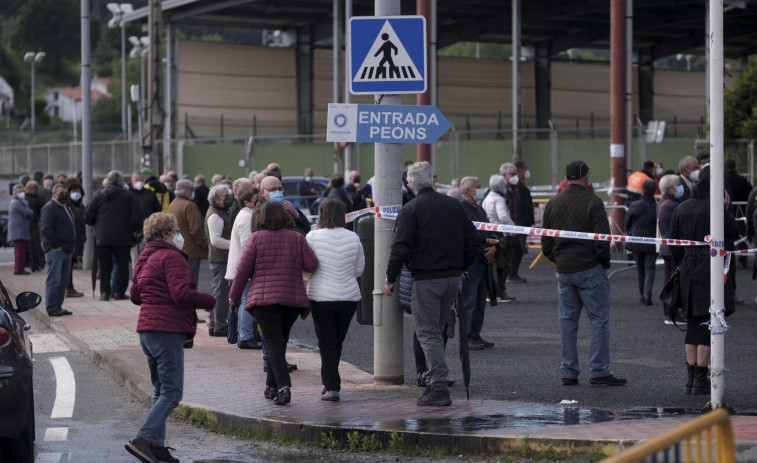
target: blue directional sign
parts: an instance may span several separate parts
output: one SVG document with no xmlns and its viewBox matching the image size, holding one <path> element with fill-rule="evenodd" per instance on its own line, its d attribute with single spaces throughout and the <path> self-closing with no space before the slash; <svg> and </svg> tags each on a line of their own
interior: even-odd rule
<svg viewBox="0 0 757 463">
<path fill-rule="evenodd" d="M 452 125 L 435 106 L 377 105 L 349 104 L 330 104 L 328 114 L 327 141 L 348 142 L 395 143 L 430 144 L 436 142 Z"/>
<path fill-rule="evenodd" d="M 350 91 L 354 94 L 410 94 L 424 93 L 427 87 L 426 46 L 426 25 L 424 16 L 350 17 L 348 47 L 348 66 L 350 78 Z"/>
</svg>

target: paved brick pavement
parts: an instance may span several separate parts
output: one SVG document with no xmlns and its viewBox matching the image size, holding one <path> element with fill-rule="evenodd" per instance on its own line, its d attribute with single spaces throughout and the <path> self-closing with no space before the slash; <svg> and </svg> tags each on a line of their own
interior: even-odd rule
<svg viewBox="0 0 757 463">
<path fill-rule="evenodd" d="M 186 350 L 185 389 L 182 405 L 202 412 L 220 424 L 287 434 L 303 439 L 313 439 L 326 429 L 342 436 L 355 429 L 377 433 L 383 440 L 394 430 L 403 433 L 407 440 L 424 445 L 448 446 L 474 451 L 503 451 L 521 446 L 528 435 L 528 443 L 576 451 L 598 451 L 610 455 L 634 442 L 651 438 L 690 420 L 695 417 L 660 408 L 658 413 L 613 412 L 519 401 L 482 399 L 465 400 L 464 390 L 459 387 L 452 388 L 453 404 L 449 407 L 417 407 L 414 402 L 421 390 L 412 385 L 390 386 L 374 385 L 372 375 L 344 361 L 339 368 L 343 379 L 342 400 L 337 403 L 320 401 L 320 358 L 316 352 L 290 344 L 287 358 L 300 367 L 293 375 L 293 400 L 289 406 L 278 407 L 263 398 L 264 382 L 261 351 L 241 350 L 227 344 L 225 339 L 209 337 L 206 330 L 198 329 L 193 349 Z M 152 392 L 147 366 L 135 332 L 139 308 L 126 301 L 102 302 L 91 296 L 89 272 L 74 271 L 74 284 L 86 296 L 66 299 L 64 306 L 75 314 L 54 320 L 47 317 L 43 305 L 31 313 L 79 346 L 98 364 L 148 405 Z M 757 461 L 757 416 L 734 416 L 732 420 L 739 451 L 738 461 Z M 15 277 L 10 266 L 1 266 L 0 278 L 12 294 L 31 289 L 44 296 L 44 273 Z M 41 345 L 57 342 L 45 336 L 39 338 Z"/>
</svg>

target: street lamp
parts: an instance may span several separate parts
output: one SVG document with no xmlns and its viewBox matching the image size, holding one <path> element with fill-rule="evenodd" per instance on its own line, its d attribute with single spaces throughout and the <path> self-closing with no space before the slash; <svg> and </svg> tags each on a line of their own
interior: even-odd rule
<svg viewBox="0 0 757 463">
<path fill-rule="evenodd" d="M 133 48 L 129 54 L 130 58 L 140 57 L 140 86 L 139 109 L 140 121 L 146 120 L 146 116 L 145 87 L 145 58 L 149 50 L 149 37 L 145 36 L 139 38 L 135 36 L 130 36 L 128 40 L 132 44 Z"/>
<path fill-rule="evenodd" d="M 46 52 L 27 52 L 24 56 L 24 62 L 31 62 L 31 126 L 32 134 L 34 134 L 35 130 L 35 63 L 39 63 L 46 56 Z"/>
<path fill-rule="evenodd" d="M 113 18 L 108 23 L 108 27 L 112 29 L 119 27 L 121 28 L 121 84 L 121 93 L 122 99 L 121 103 L 122 121 L 122 138 L 126 139 L 126 88 L 125 43 L 125 29 L 126 23 L 122 22 L 123 15 L 133 12 L 133 6 L 128 3 L 109 3 L 105 6 L 113 14 Z"/>
</svg>

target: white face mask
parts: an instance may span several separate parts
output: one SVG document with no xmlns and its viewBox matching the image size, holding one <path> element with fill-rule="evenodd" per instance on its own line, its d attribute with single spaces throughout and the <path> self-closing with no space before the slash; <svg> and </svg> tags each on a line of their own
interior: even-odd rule
<svg viewBox="0 0 757 463">
<path fill-rule="evenodd" d="M 530 170 L 527 170 L 524 175 L 525 180 L 526 179 L 529 179 L 531 175 L 530 172 Z"/>
<path fill-rule="evenodd" d="M 694 170 L 696 171 L 692 171 L 689 176 L 691 181 L 694 183 L 698 182 L 699 176 L 700 171 L 698 170 Z"/>
<path fill-rule="evenodd" d="M 183 247 L 184 243 L 184 239 L 179 231 L 174 237 L 172 241 L 172 242 L 180 251 Z"/>
<path fill-rule="evenodd" d="M 133 187 L 135 190 L 139 190 L 143 189 L 144 185 L 144 182 L 142 181 L 137 181 L 133 183 Z"/>
<path fill-rule="evenodd" d="M 509 180 L 510 185 L 515 186 L 517 185 L 519 181 L 519 177 L 516 175 L 514 175 L 510 177 Z"/>
<path fill-rule="evenodd" d="M 21 191 L 23 192 L 21 192 L 16 196 L 20 199 L 24 199 L 25 197 L 25 192 Z"/>
</svg>

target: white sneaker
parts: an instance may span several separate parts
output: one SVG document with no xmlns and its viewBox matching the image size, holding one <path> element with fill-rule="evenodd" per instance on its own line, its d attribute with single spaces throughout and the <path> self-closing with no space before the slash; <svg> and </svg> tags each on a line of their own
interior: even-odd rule
<svg viewBox="0 0 757 463">
<path fill-rule="evenodd" d="M 666 325 L 673 325 L 675 324 L 671 317 L 666 317 L 664 323 Z"/>
<path fill-rule="evenodd" d="M 321 399 L 323 401 L 339 401 L 340 397 L 340 395 L 339 391 L 327 391 L 322 394 Z"/>
</svg>

